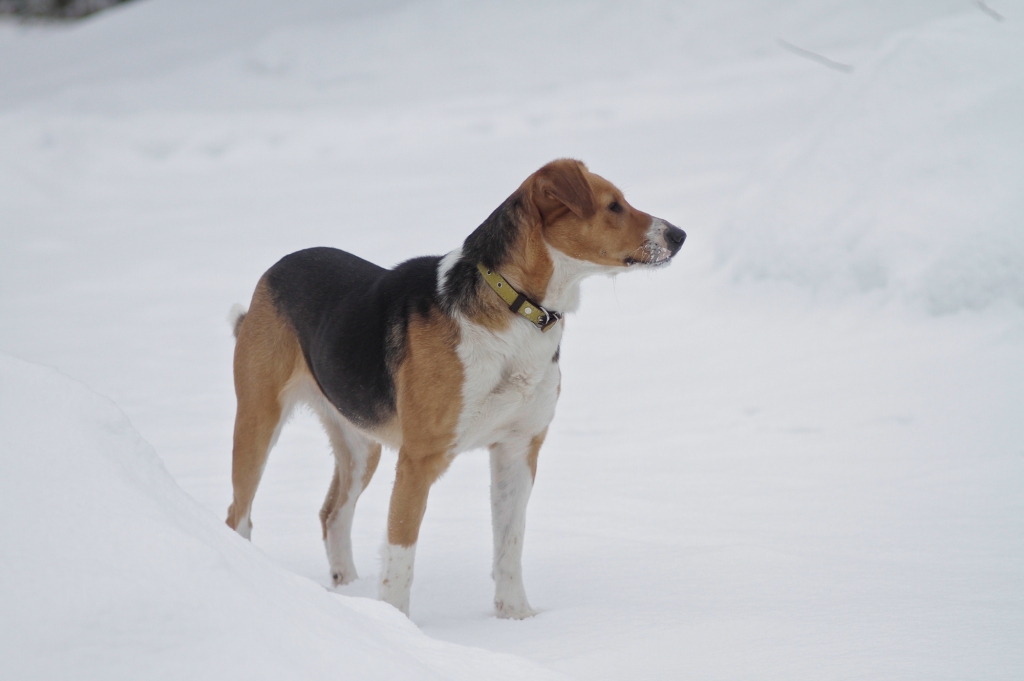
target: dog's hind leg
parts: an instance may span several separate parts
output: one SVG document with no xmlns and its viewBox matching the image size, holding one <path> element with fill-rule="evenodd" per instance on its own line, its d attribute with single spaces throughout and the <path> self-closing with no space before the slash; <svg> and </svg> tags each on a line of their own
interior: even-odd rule
<svg viewBox="0 0 1024 681">
<path fill-rule="evenodd" d="M 527 505 L 535 479 L 537 457 L 547 429 L 530 440 L 496 443 L 490 449 L 492 519 L 494 546 L 494 557 L 492 575 L 495 582 L 495 609 L 500 618 L 522 619 L 535 614 L 527 599 L 522 577 L 522 556 L 525 531 L 525 520 Z"/>
<path fill-rule="evenodd" d="M 351 542 L 351 530 L 355 507 L 359 496 L 368 484 L 378 465 L 381 453 L 381 445 L 371 441 L 332 413 L 333 407 L 322 405 L 317 409 L 329 437 L 335 458 L 334 475 L 320 514 L 326 551 L 331 571 L 332 581 L 335 586 L 351 582 L 358 577 L 353 558 Z"/>
<path fill-rule="evenodd" d="M 261 281 L 255 292 L 250 310 L 239 325 L 234 360 L 234 372 L 237 406 L 233 443 L 232 466 L 233 501 L 228 511 L 227 524 L 248 539 L 251 535 L 251 506 L 270 451 L 276 441 L 291 406 L 289 394 L 295 379 L 306 371 L 297 339 L 290 327 L 278 314 L 267 291 L 265 283 Z"/>
</svg>

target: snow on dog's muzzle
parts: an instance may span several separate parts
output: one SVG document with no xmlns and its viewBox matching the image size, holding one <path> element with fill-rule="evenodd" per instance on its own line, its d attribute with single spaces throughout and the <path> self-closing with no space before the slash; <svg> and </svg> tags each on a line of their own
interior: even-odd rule
<svg viewBox="0 0 1024 681">
<path fill-rule="evenodd" d="M 659 218 L 652 218 L 652 222 L 646 236 L 644 245 L 640 249 L 640 257 L 633 257 L 627 260 L 627 264 L 640 264 L 652 266 L 667 265 L 679 251 L 686 237 L 685 231 Z"/>
</svg>

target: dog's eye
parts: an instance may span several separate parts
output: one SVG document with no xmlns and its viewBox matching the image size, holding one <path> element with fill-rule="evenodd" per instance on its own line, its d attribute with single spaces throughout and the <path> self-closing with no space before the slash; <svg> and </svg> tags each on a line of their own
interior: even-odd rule
<svg viewBox="0 0 1024 681">
<path fill-rule="evenodd" d="M 615 213 L 619 213 L 623 212 L 623 208 L 621 204 L 617 201 L 613 201 L 608 207 L 609 210 Z"/>
</svg>

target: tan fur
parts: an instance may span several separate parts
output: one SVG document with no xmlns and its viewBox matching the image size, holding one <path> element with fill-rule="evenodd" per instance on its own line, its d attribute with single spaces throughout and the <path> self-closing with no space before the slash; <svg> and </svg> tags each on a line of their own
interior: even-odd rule
<svg viewBox="0 0 1024 681">
<path fill-rule="evenodd" d="M 539 170 L 527 181 L 531 183 L 533 201 L 543 215 L 551 216 L 555 211 L 568 210 L 581 220 L 590 220 L 598 211 L 592 178 L 598 177 L 588 172 L 584 163 L 571 159 L 560 159 L 546 165 Z"/>
<path fill-rule="evenodd" d="M 526 223 L 521 226 L 519 237 L 508 263 L 502 265 L 502 272 L 516 288 L 535 301 L 542 301 L 554 270 L 554 266 L 542 233 L 542 221 L 538 219 L 540 213 L 536 209 L 535 199 L 537 192 L 536 188 L 528 185 L 523 188 L 529 205 L 532 209 Z"/>
<path fill-rule="evenodd" d="M 614 185 L 603 178 L 590 172 L 583 163 L 572 159 L 562 159 L 548 164 L 529 177 L 518 190 L 523 194 L 528 211 L 509 261 L 502 265 L 502 275 L 518 290 L 533 300 L 542 301 L 554 270 L 547 246 L 551 246 L 572 257 L 604 265 L 622 266 L 629 256 L 642 262 L 647 255 L 643 248 L 652 216 L 632 207 Z M 492 319 L 504 319 L 507 326 L 510 317 L 503 309 L 494 314 L 481 315 L 483 326 L 503 330 Z M 616 201 L 623 209 L 617 213 L 608 208 Z"/>
<path fill-rule="evenodd" d="M 574 258 L 604 265 L 621 266 L 628 257 L 643 261 L 646 256 L 644 249 L 646 234 L 652 219 L 650 215 L 634 208 L 626 201 L 621 191 L 604 178 L 592 173 L 580 162 L 572 160 L 561 160 L 547 166 L 532 177 L 534 199 L 541 217 L 543 238 L 548 244 Z M 616 201 L 621 207 L 621 212 L 614 212 L 609 208 Z M 555 170 L 543 171 L 555 165 Z"/>
<path fill-rule="evenodd" d="M 501 265 L 501 274 L 515 289 L 534 301 L 543 301 L 554 267 L 541 230 L 542 226 L 541 214 L 536 207 L 534 198 L 533 175 L 519 188 L 529 212 L 523 216 L 518 236 L 510 255 L 510 259 Z M 502 309 L 502 313 L 505 319 L 510 319 L 508 307 L 493 295 L 485 295 L 480 297 L 485 300 L 497 300 Z"/>
<path fill-rule="evenodd" d="M 238 403 L 235 423 L 232 462 L 232 478 L 234 497 L 228 513 L 227 524 L 234 529 L 247 517 L 268 456 L 270 444 L 283 414 L 282 396 L 290 382 L 300 373 L 307 372 L 299 343 L 290 327 L 276 312 L 265 283 L 262 279 L 256 287 L 249 311 L 239 326 L 234 358 L 235 391 Z"/>
<path fill-rule="evenodd" d="M 455 350 L 459 341 L 456 323 L 436 311 L 429 318 L 414 317 L 409 323 L 405 358 L 396 374 L 397 418 L 402 443 L 388 524 L 389 542 L 405 546 L 415 543 L 430 487 L 448 466 L 461 407 L 462 367 Z M 275 431 L 282 419 L 284 394 L 297 382 L 311 379 L 295 334 L 275 310 L 264 282 L 259 282 L 249 312 L 240 326 L 235 356 L 236 394 L 238 398 L 232 473 L 234 499 L 228 513 L 227 524 L 235 529 L 249 514 Z M 345 446 L 342 438 L 332 438 L 339 460 L 320 515 L 324 537 L 335 513 L 348 501 L 352 478 L 352 458 L 343 456 Z M 380 460 L 381 445 L 373 444 L 360 487 L 366 488 Z"/>
<path fill-rule="evenodd" d="M 491 295 L 483 295 L 471 314 L 468 316 L 470 321 L 497 333 L 507 330 L 513 319 L 508 307 L 499 297 Z M 483 286 L 487 284 L 482 281 Z"/>
<path fill-rule="evenodd" d="M 409 322 L 405 355 L 396 375 L 397 410 L 402 430 L 402 441 L 388 519 L 388 539 L 391 544 L 409 546 L 416 542 L 430 487 L 449 465 L 462 403 L 463 369 L 456 351 L 459 338 L 458 325 L 435 310 L 426 318 L 415 316 Z"/>
</svg>

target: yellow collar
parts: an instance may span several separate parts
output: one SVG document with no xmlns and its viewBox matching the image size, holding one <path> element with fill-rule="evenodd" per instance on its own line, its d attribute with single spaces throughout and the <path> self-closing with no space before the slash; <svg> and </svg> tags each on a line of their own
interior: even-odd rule
<svg viewBox="0 0 1024 681">
<path fill-rule="evenodd" d="M 512 287 L 501 275 L 478 262 L 477 267 L 485 280 L 509 307 L 511 311 L 525 318 L 545 332 L 563 317 L 561 313 L 549 311 L 532 301 Z"/>
</svg>

